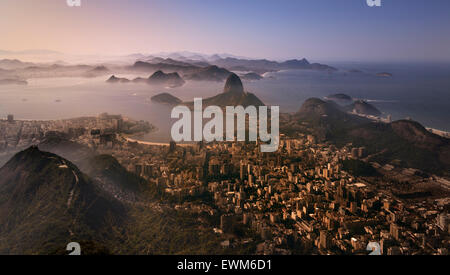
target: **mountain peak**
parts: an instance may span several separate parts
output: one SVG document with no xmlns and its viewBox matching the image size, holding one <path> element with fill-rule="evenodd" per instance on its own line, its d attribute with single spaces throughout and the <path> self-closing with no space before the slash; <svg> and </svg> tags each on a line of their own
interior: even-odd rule
<svg viewBox="0 0 450 275">
<path fill-rule="evenodd" d="M 353 103 L 353 104 L 348 107 L 350 107 L 350 111 L 352 111 L 359 114 L 368 115 L 379 116 L 382 114 L 381 113 L 376 107 L 369 103 L 363 100 L 358 100 Z"/>
<path fill-rule="evenodd" d="M 159 70 L 155 72 L 152 76 L 156 77 L 159 76 L 157 77 L 161 76 L 164 76 L 165 74 L 163 71 Z"/>
<path fill-rule="evenodd" d="M 125 78 L 121 78 L 117 77 L 114 75 L 113 75 L 108 79 L 107 78 L 106 82 L 111 83 L 124 83 L 129 82 L 129 80 Z"/>
<path fill-rule="evenodd" d="M 22 159 L 37 158 L 45 158 L 49 156 L 46 154 L 51 154 L 39 150 L 38 146 L 34 145 L 33 145 L 28 148 L 22 151 L 17 153 L 12 159 L 15 159 L 15 161 L 21 161 Z"/>
<path fill-rule="evenodd" d="M 236 106 L 240 105 L 245 107 L 250 106 L 264 106 L 264 103 L 257 97 L 253 94 L 248 92 L 244 92 L 243 85 L 240 78 L 235 73 L 231 73 L 228 77 L 225 84 L 223 93 L 217 95 L 203 100 L 203 106 L 209 106 L 213 105 L 220 106 Z M 188 102 L 186 105 L 193 106 L 193 102 Z"/>
<path fill-rule="evenodd" d="M 182 86 L 185 82 L 180 76 L 177 72 L 169 73 L 164 73 L 163 71 L 159 70 L 154 73 L 148 78 L 147 82 L 151 84 L 163 84 L 168 85 L 171 87 L 175 87 Z"/>
<path fill-rule="evenodd" d="M 226 81 L 226 83 L 224 89 L 224 93 L 244 93 L 243 85 L 240 78 L 236 74 L 232 73 L 233 74 L 230 74 Z"/>
<path fill-rule="evenodd" d="M 306 120 L 327 120 L 333 124 L 337 124 L 343 121 L 349 121 L 349 123 L 357 123 L 366 121 L 365 118 L 360 117 L 346 113 L 341 107 L 332 101 L 325 101 L 318 98 L 308 98 L 302 105 L 300 109 L 296 114 L 299 118 Z"/>
<path fill-rule="evenodd" d="M 0 234 L 4 240 L 30 240 L 15 243 L 14 247 L 3 241 L 0 245 L 0 252 L 12 254 L 23 254 L 30 250 L 35 254 L 57 253 L 73 239 L 86 240 L 97 240 L 101 243 L 109 237 L 102 238 L 104 229 L 111 225 L 108 217 L 114 217 L 113 225 L 119 225 L 126 215 L 126 211 L 122 203 L 103 190 L 69 161 L 55 154 L 39 150 L 35 145 L 14 155 L 0 170 L 0 225 Z M 88 254 L 89 250 L 84 249 L 83 253 Z"/>
</svg>

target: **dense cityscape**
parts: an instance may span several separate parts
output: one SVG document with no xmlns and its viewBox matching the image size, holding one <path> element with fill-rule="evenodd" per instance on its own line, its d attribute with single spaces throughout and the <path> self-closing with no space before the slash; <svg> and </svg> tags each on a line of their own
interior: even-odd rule
<svg viewBox="0 0 450 275">
<path fill-rule="evenodd" d="M 53 121 L 16 121 L 11 114 L 6 120 L 0 120 L 0 154 L 2 165 L 16 152 L 32 145 L 38 145 L 51 133 L 58 132 L 63 133 L 72 141 L 91 149 L 97 154 L 107 154 L 113 156 L 127 170 L 144 179 L 149 186 L 157 186 L 169 199 L 161 204 L 179 211 L 185 211 L 199 216 L 199 226 L 211 226 L 205 230 L 213 231 L 221 240 L 220 246 L 231 251 L 235 247 L 249 247 L 247 253 L 264 255 L 279 254 L 368 254 L 367 247 L 369 243 L 377 243 L 382 255 L 448 254 L 449 240 L 448 213 L 450 182 L 444 178 L 427 174 L 417 169 L 397 167 L 393 164 L 367 163 L 367 153 L 364 147 L 355 147 L 351 144 L 338 148 L 332 144 L 319 142 L 314 136 L 300 133 L 295 136 L 281 135 L 279 150 L 274 153 L 261 153 L 257 142 L 232 142 L 179 144 L 155 145 L 136 142 L 132 137 L 153 130 L 153 126 L 143 121 L 137 121 L 117 115 L 102 114 L 97 117 L 90 117 Z M 115 198 L 130 203 L 141 203 L 137 197 L 128 197 L 115 193 Z M 202 222 L 204 216 L 210 217 L 216 223 Z"/>
</svg>

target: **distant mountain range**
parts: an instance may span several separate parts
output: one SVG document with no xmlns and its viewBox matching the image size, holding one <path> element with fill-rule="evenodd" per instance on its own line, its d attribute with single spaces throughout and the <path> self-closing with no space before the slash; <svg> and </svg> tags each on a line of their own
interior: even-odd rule
<svg viewBox="0 0 450 275">
<path fill-rule="evenodd" d="M 166 72 L 177 72 L 185 74 L 194 72 L 200 68 L 199 66 L 186 63 L 182 62 L 175 62 L 171 59 L 167 60 L 163 62 L 159 61 L 155 63 L 142 61 L 137 61 L 131 66 L 127 68 L 133 71 L 146 72 L 152 72 L 160 70 Z"/>
<path fill-rule="evenodd" d="M 336 71 L 337 69 L 327 65 L 316 63 L 309 63 L 309 61 L 305 59 L 297 60 L 298 59 L 289 60 L 282 62 L 272 61 L 265 59 L 243 59 L 232 57 L 221 58 L 220 56 L 215 56 L 211 58 L 197 60 L 185 58 L 178 56 L 166 59 L 155 57 L 149 57 L 146 62 L 142 61 L 138 61 L 134 64 L 133 69 L 142 70 L 175 70 L 182 71 L 185 73 L 192 73 L 200 67 L 207 67 L 213 65 L 232 71 L 249 71 L 261 74 L 268 72 L 283 70 L 305 70 L 303 69 L 326 71 Z"/>
<path fill-rule="evenodd" d="M 299 60 L 295 59 L 282 62 L 271 61 L 264 59 L 256 60 L 252 60 L 232 58 L 222 58 L 213 61 L 210 63 L 227 69 L 233 71 L 251 71 L 262 74 L 266 72 L 276 71 L 283 70 L 305 70 L 303 69 L 326 71 L 336 71 L 337 69 L 330 66 L 317 63 L 310 63 L 305 59 Z"/>
<path fill-rule="evenodd" d="M 37 63 L 25 62 L 15 59 L 0 59 L 0 79 L 23 79 L 47 77 L 51 78 L 60 77 L 96 77 L 105 75 L 120 68 L 116 65 L 107 66 L 103 65 L 87 65 L 83 64 L 73 65 L 68 65 L 60 62 L 48 64 L 49 63 Z"/>
<path fill-rule="evenodd" d="M 216 81 L 220 82 L 225 80 L 231 73 L 229 70 L 213 65 L 207 63 L 203 63 L 201 67 L 197 61 L 189 61 L 193 63 L 188 63 L 171 59 L 152 58 L 151 62 L 137 61 L 130 69 L 134 71 L 147 72 L 151 72 L 157 70 L 161 70 L 165 72 L 172 72 L 181 73 L 184 79 L 190 80 L 201 81 Z M 158 63 L 150 63 L 155 61 Z"/>
<path fill-rule="evenodd" d="M 199 69 L 192 73 L 186 75 L 185 78 L 190 80 L 203 81 L 216 81 L 220 82 L 225 80 L 231 73 L 229 70 L 213 65 L 209 65 L 211 66 L 204 67 Z"/>
<path fill-rule="evenodd" d="M 154 73 L 148 78 L 143 78 L 139 77 L 132 80 L 125 78 L 120 78 L 113 75 L 108 79 L 107 78 L 106 82 L 111 83 L 131 83 L 129 82 L 138 83 L 144 83 L 152 85 L 162 85 L 170 87 L 175 87 L 182 86 L 185 82 L 179 75 L 179 74 L 175 72 L 171 73 L 165 73 L 159 70 Z"/>
<path fill-rule="evenodd" d="M 23 69 L 27 67 L 33 66 L 36 64 L 29 62 L 23 62 L 17 59 L 1 59 L 0 62 L 0 68 L 7 70 Z"/>
<path fill-rule="evenodd" d="M 25 80 L 30 78 L 47 77 L 97 77 L 109 74 L 130 74 L 153 73 L 159 71 L 166 73 L 178 73 L 180 77 L 185 80 L 206 81 L 223 81 L 229 76 L 231 72 L 238 73 L 245 80 L 258 80 L 262 79 L 262 75 L 267 72 L 274 72 L 282 70 L 312 70 L 326 72 L 330 73 L 338 70 L 330 65 L 315 63 L 311 63 L 306 59 L 294 59 L 283 61 L 276 61 L 265 59 L 253 59 L 225 54 L 204 55 L 195 53 L 185 52 L 156 55 L 151 55 L 135 54 L 124 56 L 125 60 L 108 61 L 108 63 L 84 64 L 70 64 L 59 61 L 44 63 L 23 62 L 17 59 L 0 59 L 0 79 L 15 79 L 17 78 Z M 393 76 L 388 73 L 379 73 L 378 76 Z M 132 59 L 134 63 L 128 64 Z"/>
</svg>

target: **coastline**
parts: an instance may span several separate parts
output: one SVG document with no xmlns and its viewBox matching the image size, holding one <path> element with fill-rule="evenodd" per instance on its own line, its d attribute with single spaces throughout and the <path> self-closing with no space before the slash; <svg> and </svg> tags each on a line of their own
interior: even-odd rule
<svg viewBox="0 0 450 275">
<path fill-rule="evenodd" d="M 131 142 L 136 142 L 140 144 L 148 145 L 161 146 L 170 146 L 170 143 L 165 142 L 161 142 L 143 141 L 138 139 L 126 137 L 123 136 L 124 139 Z M 431 133 L 435 134 L 442 137 L 450 139 L 450 132 L 430 127 L 424 126 L 425 129 Z M 71 118 L 67 119 L 14 119 L 14 121 L 22 121 L 31 122 L 46 121 L 44 122 L 52 121 L 56 121 L 76 119 L 77 118 Z M 368 118 L 374 121 L 388 123 L 385 118 L 364 115 L 358 114 L 354 114 L 356 115 Z M 186 147 L 193 146 L 193 144 L 179 144 L 177 143 L 178 146 L 184 146 Z M 0 117 L 0 121 L 7 121 L 7 119 L 1 119 Z"/>
<path fill-rule="evenodd" d="M 159 142 L 143 141 L 127 137 L 123 137 L 126 141 L 131 142 L 135 142 L 139 144 L 145 145 L 156 146 L 170 146 L 170 143 Z M 183 147 L 191 147 L 196 145 L 194 144 L 188 144 L 178 143 L 175 145 Z"/>
<path fill-rule="evenodd" d="M 425 126 L 421 124 L 427 131 L 434 134 L 445 138 L 450 139 L 450 132 L 447 131 L 434 128 Z M 366 115 L 355 113 L 351 113 L 351 114 L 367 118 L 375 122 L 390 123 L 386 118 L 378 117 L 370 115 Z"/>
<path fill-rule="evenodd" d="M 445 131 L 433 128 L 428 127 L 424 127 L 427 128 L 425 129 L 432 133 L 440 136 L 446 138 L 450 139 L 450 132 Z"/>
</svg>

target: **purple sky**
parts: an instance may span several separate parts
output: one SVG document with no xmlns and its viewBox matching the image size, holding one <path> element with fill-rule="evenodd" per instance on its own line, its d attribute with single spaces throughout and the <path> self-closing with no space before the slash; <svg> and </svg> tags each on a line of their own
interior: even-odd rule
<svg viewBox="0 0 450 275">
<path fill-rule="evenodd" d="M 48 49 L 75 54 L 118 54 L 167 52 L 184 50 L 206 53 L 228 53 L 244 56 L 277 59 L 306 57 L 313 60 L 354 61 L 450 61 L 450 0 L 382 0 L 382 7 L 369 8 L 364 0 L 295 0 L 291 1 L 283 0 L 168 0 L 155 1 L 149 0 L 81 0 L 81 7 L 68 7 L 65 0 L 1 0 L 0 5 L 0 32 L 2 36 L 0 50 Z"/>
</svg>

